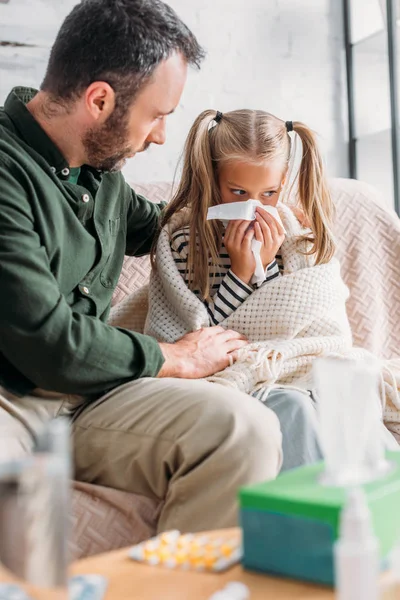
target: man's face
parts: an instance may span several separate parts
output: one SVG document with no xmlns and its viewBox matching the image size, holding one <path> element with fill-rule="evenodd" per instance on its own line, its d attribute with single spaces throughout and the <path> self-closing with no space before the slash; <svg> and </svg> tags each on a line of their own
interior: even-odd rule
<svg viewBox="0 0 400 600">
<path fill-rule="evenodd" d="M 104 123 L 88 130 L 84 137 L 83 142 L 87 157 L 86 163 L 96 168 L 107 171 L 120 171 L 127 159 L 147 149 L 151 143 L 164 144 L 166 136 L 166 117 L 173 112 L 179 102 L 187 76 L 187 64 L 181 54 L 174 54 L 157 66 L 149 82 L 141 89 L 132 105 L 126 111 L 115 109 Z"/>
</svg>

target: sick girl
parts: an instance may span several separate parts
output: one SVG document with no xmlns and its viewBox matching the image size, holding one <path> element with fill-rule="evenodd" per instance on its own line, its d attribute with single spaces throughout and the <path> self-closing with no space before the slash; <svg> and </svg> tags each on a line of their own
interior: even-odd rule
<svg viewBox="0 0 400 600">
<path fill-rule="evenodd" d="M 351 336 L 345 310 L 347 291 L 340 278 L 339 266 L 333 257 L 335 249 L 331 228 L 333 209 L 320 153 L 313 132 L 301 122 L 286 122 L 261 110 L 237 110 L 223 114 L 213 110 L 206 110 L 198 116 L 191 129 L 185 146 L 183 170 L 179 186 L 163 217 L 162 228 L 153 257 L 154 270 L 151 281 L 146 332 L 161 341 L 173 342 L 187 332 L 204 326 L 221 326 L 237 330 L 251 342 L 248 351 L 232 357 L 232 365 L 210 380 L 220 384 L 237 386 L 263 403 L 278 415 L 283 436 L 283 470 L 321 459 L 315 403 L 309 374 L 312 360 L 325 350 L 340 351 L 351 345 Z M 221 221 L 207 220 L 208 207 L 251 199 L 278 209 L 280 218 L 276 219 L 259 205 L 254 220 L 233 220 L 225 226 Z M 252 239 L 259 241 L 264 278 L 255 282 L 255 260 Z M 301 146 L 297 183 L 291 193 L 289 180 L 295 169 L 294 147 Z"/>
</svg>

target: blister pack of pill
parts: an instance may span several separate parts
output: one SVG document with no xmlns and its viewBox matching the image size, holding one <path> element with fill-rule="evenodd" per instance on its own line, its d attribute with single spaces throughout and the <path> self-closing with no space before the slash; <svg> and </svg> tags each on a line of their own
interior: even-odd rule
<svg viewBox="0 0 400 600">
<path fill-rule="evenodd" d="M 70 578 L 68 588 L 68 598 L 71 600 L 103 600 L 107 586 L 107 579 L 99 575 L 79 575 Z M 11 583 L 0 583 L 0 600 L 32 600 L 31 596 L 22 589 L 19 585 Z M 41 597 L 35 593 L 35 598 Z"/>
<path fill-rule="evenodd" d="M 106 578 L 100 575 L 78 575 L 71 578 L 69 582 L 69 600 L 103 600 L 107 588 L 108 582 Z"/>
<path fill-rule="evenodd" d="M 129 556 L 136 561 L 155 566 L 160 565 L 172 569 L 179 569 L 216 572 L 224 571 L 241 560 L 242 554 L 241 542 L 239 537 L 231 534 L 218 536 L 203 534 L 182 534 L 177 530 L 163 533 L 149 540 L 136 545 L 130 549 Z"/>
</svg>

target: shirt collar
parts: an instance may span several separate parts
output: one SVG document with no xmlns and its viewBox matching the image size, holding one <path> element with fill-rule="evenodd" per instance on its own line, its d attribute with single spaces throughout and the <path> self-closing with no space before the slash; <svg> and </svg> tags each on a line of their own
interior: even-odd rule
<svg viewBox="0 0 400 600">
<path fill-rule="evenodd" d="M 58 148 L 35 119 L 26 106 L 26 104 L 38 93 L 37 89 L 25 87 L 14 87 L 5 101 L 4 110 L 12 122 L 21 138 L 35 151 L 47 161 L 52 171 L 65 181 L 69 176 L 70 167 Z M 81 169 L 90 171 L 97 180 L 101 180 L 102 175 L 102 171 L 88 165 L 83 165 Z"/>
<path fill-rule="evenodd" d="M 27 144 L 47 161 L 54 172 L 59 173 L 64 169 L 68 169 L 68 164 L 58 148 L 31 114 L 26 105 L 37 93 L 36 89 L 24 87 L 15 87 L 10 93 L 7 98 L 4 106 L 4 110 L 12 121 L 20 136 Z"/>
</svg>

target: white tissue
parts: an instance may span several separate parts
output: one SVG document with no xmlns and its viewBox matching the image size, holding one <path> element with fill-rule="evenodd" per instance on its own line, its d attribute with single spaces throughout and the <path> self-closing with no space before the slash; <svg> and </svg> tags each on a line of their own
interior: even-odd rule
<svg viewBox="0 0 400 600">
<path fill-rule="evenodd" d="M 276 207 L 267 205 L 263 205 L 259 200 L 249 199 L 248 201 L 220 204 L 209 208 L 207 214 L 207 220 L 219 219 L 223 221 L 238 220 L 255 220 L 256 208 L 261 207 L 274 217 L 276 221 L 280 224 L 286 234 L 280 215 Z M 251 246 L 255 261 L 256 266 L 252 280 L 252 283 L 259 284 L 265 280 L 265 270 L 263 266 L 260 254 L 262 246 L 262 243 L 253 238 Z"/>
<path fill-rule="evenodd" d="M 379 363 L 374 360 L 355 360 L 327 357 L 314 360 L 313 372 L 318 399 L 317 404 L 320 423 L 320 439 L 324 454 L 325 470 L 321 482 L 327 485 L 340 486 L 356 485 L 379 478 L 388 472 L 391 468 L 385 457 L 386 439 L 383 434 L 382 411 L 379 390 Z"/>
<path fill-rule="evenodd" d="M 268 205 L 263 205 L 259 200 L 249 199 L 248 201 L 220 204 L 209 208 L 207 214 L 207 220 L 219 219 L 224 221 L 235 220 L 248 220 L 250 221 L 255 219 L 256 211 L 256 207 L 261 207 L 273 216 L 281 226 L 284 229 L 279 213 L 276 207 Z"/>
<path fill-rule="evenodd" d="M 251 282 L 254 284 L 261 284 L 265 279 L 265 269 L 262 262 L 261 257 L 261 253 L 262 243 L 254 238 L 253 238 L 251 242 L 251 247 L 255 261 L 255 270 Z"/>
</svg>

